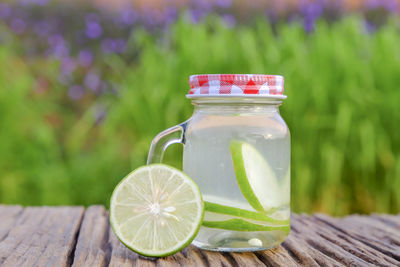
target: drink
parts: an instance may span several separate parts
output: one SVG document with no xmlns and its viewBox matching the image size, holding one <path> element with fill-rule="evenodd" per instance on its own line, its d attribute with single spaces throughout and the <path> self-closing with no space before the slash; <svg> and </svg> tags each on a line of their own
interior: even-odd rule
<svg viewBox="0 0 400 267">
<path fill-rule="evenodd" d="M 183 169 L 198 185 L 203 196 L 204 201 L 255 212 L 260 212 L 253 208 L 242 192 L 237 180 L 230 147 L 231 141 L 239 141 L 252 145 L 272 169 L 276 184 L 270 184 L 268 177 L 262 177 L 262 184 L 274 188 L 263 188 L 258 196 L 260 203 L 268 203 L 268 200 L 262 198 L 270 198 L 272 193 L 276 206 L 266 207 L 264 214 L 274 219 L 288 222 L 290 211 L 289 203 L 290 199 L 290 136 L 288 130 L 273 110 L 266 107 L 258 111 L 253 111 L 247 114 L 236 115 L 235 108 L 224 107 L 225 109 L 214 110 L 210 108 L 203 116 L 198 115 L 197 120 L 193 127 L 189 127 L 186 132 L 187 141 L 185 145 L 183 159 Z M 208 249 L 229 251 L 233 248 L 237 251 L 255 250 L 255 248 L 264 249 L 278 245 L 287 237 L 287 232 L 280 230 L 260 231 L 240 231 L 212 228 L 202 226 L 194 244 L 200 247 Z M 237 216 L 206 211 L 204 221 L 227 221 L 241 217 Z M 245 221 L 264 226 L 276 226 L 268 222 L 252 219 L 251 215 Z"/>
<path fill-rule="evenodd" d="M 250 251 L 261 250 L 273 247 L 283 242 L 289 233 L 290 207 L 290 133 L 279 112 L 279 106 L 286 97 L 283 93 L 283 77 L 276 75 L 242 74 L 204 74 L 189 77 L 190 90 L 187 96 L 195 107 L 193 114 L 187 121 L 163 131 L 153 139 L 148 158 L 148 164 L 162 161 L 164 152 L 170 144 L 182 143 L 184 147 L 183 152 L 183 169 L 198 185 L 203 196 L 205 215 L 200 231 L 193 244 L 201 248 L 219 251 Z"/>
</svg>

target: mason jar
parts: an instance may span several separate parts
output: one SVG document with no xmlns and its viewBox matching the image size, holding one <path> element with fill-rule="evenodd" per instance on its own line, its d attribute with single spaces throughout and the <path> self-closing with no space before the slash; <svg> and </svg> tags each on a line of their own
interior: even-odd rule
<svg viewBox="0 0 400 267">
<path fill-rule="evenodd" d="M 197 247 L 209 250 L 222 251 L 250 251 L 263 250 L 277 246 L 285 240 L 290 230 L 290 136 L 289 129 L 279 113 L 279 107 L 287 96 L 283 96 L 283 77 L 275 75 L 227 74 L 211 74 L 209 75 L 193 75 L 189 77 L 190 90 L 187 96 L 194 106 L 193 116 L 185 122 L 166 130 L 155 137 L 150 148 L 148 163 L 161 162 L 164 150 L 170 145 L 176 143 L 183 143 L 183 169 L 198 185 L 202 194 L 205 209 L 204 220 L 200 230 L 193 243 Z"/>
</svg>

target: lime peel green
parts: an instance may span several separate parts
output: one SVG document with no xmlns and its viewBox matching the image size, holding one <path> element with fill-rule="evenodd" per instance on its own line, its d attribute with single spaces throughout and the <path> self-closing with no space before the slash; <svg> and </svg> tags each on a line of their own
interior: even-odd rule
<svg viewBox="0 0 400 267">
<path fill-rule="evenodd" d="M 253 231 L 270 231 L 279 230 L 284 232 L 288 234 L 290 230 L 290 225 L 276 226 L 268 226 L 257 224 L 252 223 L 242 219 L 229 219 L 231 220 L 221 221 L 203 221 L 203 226 L 206 227 L 213 228 L 217 228 L 226 230 L 239 231 L 244 231 L 248 232 Z"/>
<path fill-rule="evenodd" d="M 151 257 L 162 257 L 174 254 L 189 245 L 196 236 L 201 226 L 204 216 L 204 206 L 199 188 L 191 178 L 182 172 L 172 167 L 162 164 L 153 164 L 138 168 L 125 177 L 115 188 L 111 198 L 110 209 L 110 224 L 116 236 L 125 246 L 139 254 Z M 188 215 L 191 211 L 193 214 Z"/>
<path fill-rule="evenodd" d="M 217 213 L 222 214 L 231 215 L 239 217 L 266 222 L 272 223 L 273 224 L 284 225 L 289 224 L 290 220 L 289 219 L 285 220 L 278 220 L 271 217 L 266 214 L 266 212 L 260 213 L 262 212 L 256 212 L 224 205 L 219 204 L 206 201 L 204 201 L 204 207 L 205 211 Z M 273 209 L 268 212 L 272 213 L 277 209 Z"/>
<path fill-rule="evenodd" d="M 264 211 L 264 209 L 257 197 L 255 195 L 248 181 L 247 176 L 245 169 L 242 153 L 242 146 L 243 142 L 233 140 L 230 143 L 230 150 L 232 157 L 233 164 L 236 176 L 237 182 L 242 193 L 252 207 L 256 210 L 260 211 Z"/>
<path fill-rule="evenodd" d="M 283 191 L 278 180 L 276 173 L 262 153 L 252 144 L 244 141 L 232 140 L 230 143 L 230 149 L 237 182 L 240 189 L 243 195 L 254 209 L 261 212 L 267 211 L 274 208 L 278 208 L 289 203 L 285 203 L 287 197 L 283 196 L 282 191 Z"/>
</svg>

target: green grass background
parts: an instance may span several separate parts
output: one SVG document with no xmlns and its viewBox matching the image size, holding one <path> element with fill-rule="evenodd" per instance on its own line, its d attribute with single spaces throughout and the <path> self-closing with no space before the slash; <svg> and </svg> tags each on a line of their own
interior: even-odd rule
<svg viewBox="0 0 400 267">
<path fill-rule="evenodd" d="M 285 92 L 288 96 L 280 110 L 291 131 L 292 137 L 292 209 L 297 212 L 327 212 L 334 215 L 353 213 L 386 212 L 395 213 L 400 211 L 400 40 L 398 21 L 394 19 L 374 33 L 366 33 L 360 19 L 352 17 L 330 24 L 320 21 L 314 33 L 306 34 L 300 25 L 295 23 L 282 25 L 272 30 L 266 22 L 261 20 L 250 26 L 238 26 L 231 30 L 212 18 L 199 25 L 187 24 L 181 19 L 172 27 L 171 32 L 159 38 L 138 30 L 133 33 L 129 43 L 129 48 L 137 50 L 134 58 L 127 60 L 114 55 L 107 57 L 103 63 L 105 68 L 109 68 L 107 79 L 119 85 L 118 95 L 108 94 L 95 99 L 87 98 L 75 102 L 68 99 L 66 90 L 58 83 L 59 64 L 55 61 L 39 58 L 27 60 L 20 56 L 18 42 L 14 40 L 0 47 L 0 202 L 30 205 L 69 205 L 98 203 L 107 205 L 111 192 L 118 181 L 133 169 L 145 163 L 151 140 L 157 133 L 190 117 L 193 108 L 185 95 L 188 90 L 187 79 L 190 74 L 203 73 L 257 73 L 280 74 L 285 75 Z M 180 168 L 182 147 L 176 145 L 166 153 L 166 162 Z M 38 75 L 47 77 L 50 84 L 46 92 L 36 92 Z M 102 122 L 96 122 L 95 115 L 99 106 L 106 108 L 107 114 Z"/>
</svg>

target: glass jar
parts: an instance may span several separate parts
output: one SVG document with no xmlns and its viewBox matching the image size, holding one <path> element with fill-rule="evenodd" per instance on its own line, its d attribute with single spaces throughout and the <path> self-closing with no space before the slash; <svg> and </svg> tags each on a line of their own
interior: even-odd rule
<svg viewBox="0 0 400 267">
<path fill-rule="evenodd" d="M 198 185 L 202 194 L 205 208 L 204 222 L 193 244 L 204 249 L 219 251 L 253 251 L 267 249 L 281 244 L 289 234 L 290 226 L 290 137 L 289 130 L 279 112 L 279 107 L 286 96 L 283 95 L 283 77 L 268 75 L 195 75 L 190 78 L 191 91 L 187 96 L 195 107 L 193 115 L 188 121 L 160 133 L 153 141 L 149 155 L 148 163 L 161 162 L 163 151 L 172 143 L 183 143 L 183 169 Z"/>
</svg>

